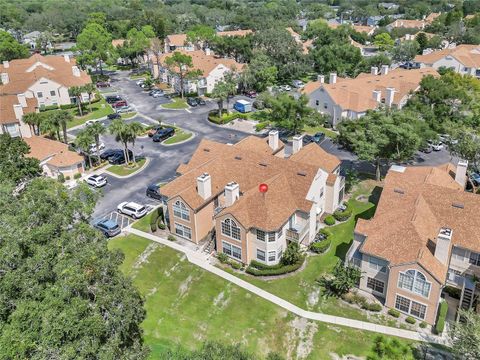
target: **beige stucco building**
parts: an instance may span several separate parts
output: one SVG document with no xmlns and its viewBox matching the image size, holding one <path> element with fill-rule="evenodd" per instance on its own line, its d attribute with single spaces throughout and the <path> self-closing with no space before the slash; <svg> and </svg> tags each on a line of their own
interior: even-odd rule
<svg viewBox="0 0 480 360">
<path fill-rule="evenodd" d="M 229 145 L 203 140 L 188 163 L 180 165 L 177 171 L 181 176 L 159 189 L 165 198 L 170 229 L 176 235 L 196 243 L 214 239 L 217 252 L 223 252 L 233 259 L 247 264 L 254 259 L 271 265 L 278 263 L 289 242 L 294 241 L 306 246 L 313 240 L 321 225 L 321 217 L 337 209 L 343 199 L 344 189 L 344 179 L 340 174 L 340 162 L 338 158 L 325 152 L 321 147 L 313 143 L 303 147 L 301 135 L 293 139 L 293 155 L 285 158 L 284 145 L 279 139 L 277 131 L 271 131 L 266 139 L 250 136 L 233 145 Z M 260 184 L 267 187 L 267 191 L 260 191 Z"/>
</svg>

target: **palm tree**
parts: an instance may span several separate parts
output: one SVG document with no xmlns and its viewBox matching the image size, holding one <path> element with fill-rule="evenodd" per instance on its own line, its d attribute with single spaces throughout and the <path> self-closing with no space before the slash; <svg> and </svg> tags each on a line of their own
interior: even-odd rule
<svg viewBox="0 0 480 360">
<path fill-rule="evenodd" d="M 94 123 L 90 125 L 86 128 L 93 137 L 95 141 L 96 147 L 96 153 L 98 157 L 100 154 L 100 148 L 99 150 L 100 144 L 100 136 L 106 132 L 106 129 L 101 122 L 95 122 Z"/>
<path fill-rule="evenodd" d="M 144 130 L 143 126 L 138 122 L 133 122 L 127 125 L 128 142 L 131 142 L 133 147 L 135 146 L 135 142 L 138 135 L 140 133 Z M 133 151 L 133 162 L 136 163 L 135 154 Z"/>
<path fill-rule="evenodd" d="M 89 83 L 83 86 L 84 93 L 85 92 L 87 92 L 89 97 L 89 109 L 91 113 L 92 111 L 92 107 L 91 102 L 92 94 L 94 94 L 96 90 L 96 86 L 92 83 Z"/>
<path fill-rule="evenodd" d="M 91 133 L 86 129 L 82 129 L 78 134 L 75 141 L 77 146 L 81 149 L 82 149 L 83 153 L 86 154 L 88 159 L 90 168 L 92 168 L 92 163 L 90 147 L 93 142 L 94 142 L 94 138 Z"/>
<path fill-rule="evenodd" d="M 82 93 L 85 92 L 83 88 L 83 87 L 74 86 L 74 87 L 69 88 L 69 92 L 70 96 L 75 97 L 78 107 L 80 116 L 83 116 L 81 102 Z"/>
<path fill-rule="evenodd" d="M 121 119 L 116 119 L 112 121 L 109 127 L 109 132 L 115 136 L 115 141 L 119 142 L 123 145 L 124 149 L 124 155 L 127 164 L 129 162 L 128 151 L 128 143 L 131 137 L 129 128 L 127 124 Z"/>
<path fill-rule="evenodd" d="M 59 141 L 60 139 L 60 124 L 57 120 L 56 116 L 55 115 L 51 115 L 49 116 L 44 116 L 40 124 L 39 130 L 40 133 L 44 133 L 48 134 L 49 137 L 56 137 Z"/>
<path fill-rule="evenodd" d="M 57 110 L 53 115 L 55 122 L 58 126 L 62 128 L 64 142 L 65 144 L 68 142 L 67 131 L 67 126 L 68 122 L 73 120 L 73 115 L 69 112 L 65 110 Z"/>
<path fill-rule="evenodd" d="M 43 118 L 42 114 L 41 114 L 37 112 L 32 112 L 30 113 L 24 114 L 22 118 L 23 122 L 29 125 L 30 131 L 31 129 L 32 134 L 39 135 L 39 130 L 40 124 Z"/>
<path fill-rule="evenodd" d="M 223 81 L 219 81 L 221 82 L 216 83 L 214 88 L 212 92 L 212 97 L 216 99 L 217 99 L 219 111 L 219 116 L 220 120 L 222 118 L 223 106 L 225 100 L 228 100 L 228 89 L 226 85 Z"/>
</svg>

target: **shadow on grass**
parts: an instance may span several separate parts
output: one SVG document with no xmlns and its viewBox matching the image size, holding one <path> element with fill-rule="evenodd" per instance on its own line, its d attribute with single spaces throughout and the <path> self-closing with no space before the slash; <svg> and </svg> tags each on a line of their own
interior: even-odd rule
<svg viewBox="0 0 480 360">
<path fill-rule="evenodd" d="M 347 243 L 342 243 L 337 246 L 335 250 L 335 256 L 341 260 L 344 261 L 347 253 L 352 243 L 353 236 L 352 239 Z"/>
</svg>

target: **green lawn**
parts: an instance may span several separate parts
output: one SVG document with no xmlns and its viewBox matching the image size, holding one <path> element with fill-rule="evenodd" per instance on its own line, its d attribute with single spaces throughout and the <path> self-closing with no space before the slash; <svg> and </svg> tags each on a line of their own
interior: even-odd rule
<svg viewBox="0 0 480 360">
<path fill-rule="evenodd" d="M 331 129 L 326 128 L 322 126 L 317 126 L 313 127 L 309 126 L 305 126 L 303 130 L 309 134 L 313 135 L 318 132 L 321 132 L 326 133 L 324 134 L 332 139 L 334 139 L 339 135 Z"/>
<path fill-rule="evenodd" d="M 153 213 L 153 211 L 152 211 L 147 214 L 147 215 L 140 219 L 135 222 L 132 226 L 134 228 L 141 231 L 149 233 L 151 229 L 150 224 L 150 220 Z"/>
<path fill-rule="evenodd" d="M 126 113 L 122 113 L 121 116 L 122 119 L 129 119 L 137 115 L 137 113 L 135 112 L 130 112 Z"/>
<path fill-rule="evenodd" d="M 186 109 L 188 108 L 188 104 L 186 103 L 186 99 L 177 98 L 173 98 L 171 103 L 163 104 L 162 107 L 168 109 Z"/>
<path fill-rule="evenodd" d="M 192 133 L 191 132 L 187 132 L 182 129 L 178 128 L 176 128 L 176 132 L 175 135 L 169 138 L 162 143 L 167 145 L 174 144 L 175 144 L 188 139 L 192 136 Z"/>
<path fill-rule="evenodd" d="M 141 169 L 144 165 L 146 161 L 146 159 L 142 159 L 138 161 L 137 160 L 136 166 L 115 165 L 109 166 L 106 170 L 120 176 L 126 176 L 131 174 Z"/>
<path fill-rule="evenodd" d="M 147 72 L 144 73 L 135 75 L 131 75 L 128 77 L 132 80 L 145 79 L 149 76 L 149 73 Z"/>
<path fill-rule="evenodd" d="M 134 235 L 116 237 L 109 241 L 109 249 L 119 249 L 125 253 L 125 260 L 121 268 L 124 273 L 131 278 L 145 299 L 146 318 L 142 325 L 146 342 L 151 348 L 150 359 L 159 359 L 164 349 L 180 347 L 191 349 L 197 348 L 206 340 L 215 340 L 228 343 L 242 343 L 250 351 L 260 355 L 265 355 L 270 351 L 276 351 L 288 359 L 300 357 L 308 359 L 331 359 L 329 353 L 334 352 L 342 355 L 351 354 L 364 357 L 369 353 L 375 333 L 351 329 L 302 319 L 265 300 L 258 297 L 188 262 L 184 255 L 168 248 Z"/>
<path fill-rule="evenodd" d="M 110 105 L 106 103 L 105 99 L 102 98 L 101 100 L 97 102 L 92 104 L 92 112 L 90 112 L 90 108 L 88 104 L 84 105 L 86 111 L 89 113 L 80 117 L 78 111 L 78 107 L 70 109 L 69 110 L 75 117 L 73 120 L 67 123 L 67 128 L 72 128 L 72 127 L 84 124 L 86 121 L 101 118 L 113 113 L 113 110 Z"/>
</svg>

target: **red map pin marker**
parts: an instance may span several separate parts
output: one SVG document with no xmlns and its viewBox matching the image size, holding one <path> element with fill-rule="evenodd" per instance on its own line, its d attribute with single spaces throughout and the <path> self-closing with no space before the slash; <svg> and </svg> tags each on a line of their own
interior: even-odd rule
<svg viewBox="0 0 480 360">
<path fill-rule="evenodd" d="M 264 183 L 261 183 L 259 186 L 259 191 L 262 193 L 266 193 L 268 190 L 268 185 Z"/>
</svg>

